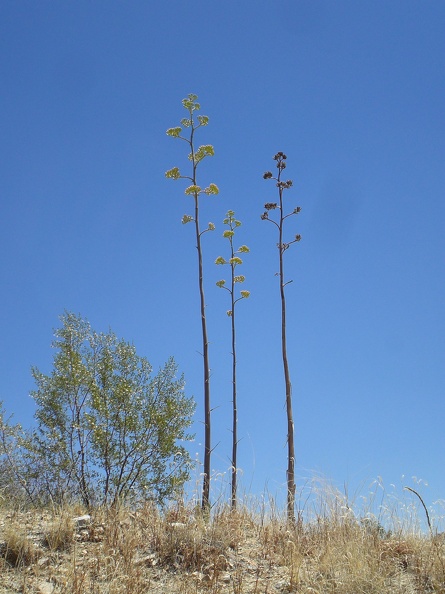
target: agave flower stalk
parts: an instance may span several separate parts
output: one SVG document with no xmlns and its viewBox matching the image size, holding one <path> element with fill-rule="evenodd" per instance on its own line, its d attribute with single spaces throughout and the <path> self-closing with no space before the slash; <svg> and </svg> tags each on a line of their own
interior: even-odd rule
<svg viewBox="0 0 445 594">
<path fill-rule="evenodd" d="M 228 239 L 230 246 L 230 258 L 226 261 L 221 255 L 215 260 L 215 264 L 220 265 L 229 265 L 231 270 L 230 282 L 230 286 L 228 287 L 225 280 L 221 280 L 216 283 L 217 286 L 226 290 L 230 296 L 231 308 L 226 312 L 231 321 L 232 366 L 232 448 L 231 471 L 231 507 L 234 511 L 237 506 L 237 457 L 238 435 L 237 383 L 236 330 L 235 317 L 236 319 L 236 304 L 241 300 L 250 297 L 250 292 L 246 290 L 241 290 L 238 297 L 236 294 L 236 284 L 245 282 L 245 276 L 237 274 L 237 267 L 244 262 L 238 255 L 250 252 L 249 248 L 245 245 L 240 246 L 236 251 L 234 247 L 234 240 L 235 230 L 242 223 L 234 218 L 235 212 L 229 209 L 223 223 L 229 227 L 223 234 L 224 238 Z"/>
<path fill-rule="evenodd" d="M 287 354 L 286 317 L 286 307 L 285 288 L 292 280 L 285 282 L 284 269 L 284 253 L 292 244 L 300 241 L 301 237 L 298 233 L 291 241 L 285 242 L 283 236 L 284 221 L 288 218 L 299 213 L 302 209 L 298 207 L 291 212 L 284 214 L 283 207 L 283 192 L 292 187 L 292 180 L 282 181 L 282 174 L 286 166 L 286 155 L 282 152 L 278 152 L 274 157 L 278 171 L 276 177 L 269 171 L 263 174 L 263 179 L 275 179 L 279 199 L 278 203 L 266 203 L 264 212 L 261 216 L 262 220 L 269 221 L 277 227 L 278 233 L 279 270 L 281 309 L 281 337 L 282 355 L 285 383 L 286 398 L 288 458 L 287 479 L 287 515 L 290 522 L 295 522 L 295 494 L 296 490 L 295 477 L 295 458 L 294 425 L 292 406 L 292 388 Z M 268 215 L 273 211 L 278 211 L 277 221 Z"/>
<path fill-rule="evenodd" d="M 183 224 L 193 222 L 195 227 L 195 234 L 198 257 L 198 280 L 200 300 L 203 358 L 204 382 L 204 455 L 202 499 L 202 509 L 207 512 L 210 507 L 210 493 L 211 447 L 211 416 L 210 383 L 209 344 L 207 330 L 203 276 L 203 263 L 201 239 L 204 233 L 215 229 L 215 224 L 209 223 L 206 229 L 201 230 L 199 216 L 199 199 L 201 195 L 218 195 L 219 189 L 213 182 L 203 189 L 197 182 L 197 168 L 204 159 L 214 155 L 214 147 L 210 145 L 202 145 L 196 148 L 195 141 L 195 132 L 200 128 L 208 125 L 209 119 L 206 115 L 197 115 L 201 105 L 197 102 L 198 96 L 190 93 L 182 102 L 189 115 L 181 120 L 181 126 L 167 129 L 167 135 L 181 140 L 187 143 L 190 151 L 188 158 L 191 164 L 191 170 L 190 175 L 182 175 L 178 167 L 174 167 L 165 173 L 166 177 L 172 179 L 186 179 L 190 184 L 185 190 L 185 194 L 192 197 L 194 204 L 194 215 L 185 214 L 182 219 Z M 188 134 L 184 136 L 184 130 L 188 130 Z"/>
</svg>

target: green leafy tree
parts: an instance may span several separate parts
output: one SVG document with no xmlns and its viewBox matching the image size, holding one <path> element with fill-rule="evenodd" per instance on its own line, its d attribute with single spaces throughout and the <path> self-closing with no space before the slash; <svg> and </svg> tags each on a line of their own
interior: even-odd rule
<svg viewBox="0 0 445 594">
<path fill-rule="evenodd" d="M 301 208 L 297 207 L 286 215 L 283 209 L 283 192 L 292 187 L 292 180 L 282 181 L 282 174 L 286 166 L 286 155 L 282 152 L 278 152 L 274 157 L 278 171 L 276 177 L 269 171 L 263 174 L 263 179 L 275 179 L 279 199 L 278 203 L 265 203 L 265 210 L 261 218 L 274 224 L 278 231 L 278 241 L 277 245 L 279 256 L 279 270 L 281 309 L 281 335 L 282 355 L 285 383 L 286 397 L 287 427 L 288 460 L 287 477 L 287 512 L 289 521 L 295 521 L 295 459 L 294 424 L 292 406 L 292 388 L 289 369 L 287 353 L 286 320 L 286 307 L 285 288 L 292 280 L 285 281 L 284 270 L 284 254 L 292 244 L 300 241 L 301 237 L 298 233 L 292 240 L 285 242 L 283 236 L 284 221 L 300 212 Z M 270 218 L 271 211 L 278 211 L 277 220 Z"/>
<path fill-rule="evenodd" d="M 195 132 L 200 128 L 208 125 L 209 119 L 206 115 L 197 115 L 201 105 L 197 102 L 197 95 L 191 94 L 181 102 L 188 113 L 188 117 L 181 119 L 181 127 L 175 127 L 167 130 L 167 135 L 181 140 L 187 143 L 189 150 L 188 158 L 191 165 L 190 175 L 182 175 L 178 167 L 174 167 L 165 173 L 166 177 L 172 179 L 184 179 L 191 183 L 185 190 L 185 194 L 193 199 L 194 205 L 194 215 L 185 214 L 182 219 L 183 224 L 194 222 L 196 244 L 198 256 L 198 279 L 200 302 L 203 354 L 204 378 L 204 458 L 202 498 L 202 510 L 207 510 L 210 505 L 210 497 L 211 445 L 211 411 L 210 388 L 210 373 L 207 326 L 203 277 L 203 262 L 201 238 L 206 232 L 214 230 L 215 226 L 211 223 L 203 230 L 201 230 L 200 221 L 199 198 L 203 195 L 217 195 L 219 190 L 215 183 L 211 183 L 203 189 L 198 183 L 197 176 L 198 167 L 204 159 L 214 155 L 214 147 L 210 145 L 202 145 L 197 148 L 195 142 Z M 185 130 L 188 135 L 183 135 Z"/>
<path fill-rule="evenodd" d="M 37 387 L 32 393 L 37 406 L 36 414 L 37 428 L 28 447 L 34 456 L 46 460 L 47 483 L 54 486 L 56 479 L 63 492 L 56 495 L 79 497 L 87 507 L 94 503 L 115 504 L 133 496 L 152 499 L 161 502 L 167 497 L 174 495 L 188 478 L 191 460 L 182 443 L 191 438 L 187 433 L 195 407 L 193 401 L 183 394 L 183 377 L 176 378 L 177 369 L 173 359 L 169 360 L 156 376 L 151 376 L 152 368 L 146 358 L 138 356 L 134 346 L 110 332 L 106 334 L 94 332 L 87 321 L 71 313 L 66 313 L 61 317 L 62 327 L 56 330 L 53 346 L 57 350 L 51 375 L 45 375 L 34 367 L 32 371 Z"/>
<path fill-rule="evenodd" d="M 230 283 L 228 287 L 225 280 L 220 280 L 215 284 L 219 287 L 228 291 L 230 296 L 231 308 L 226 312 L 231 320 L 232 367 L 232 449 L 231 472 L 231 505 L 232 509 L 236 509 L 237 505 L 237 458 L 238 436 L 237 381 L 236 330 L 236 304 L 241 300 L 250 297 L 250 292 L 246 290 L 241 290 L 238 297 L 236 290 L 236 285 L 245 281 L 245 277 L 237 273 L 237 269 L 243 262 L 239 254 L 249 253 L 249 249 L 245 244 L 235 250 L 234 241 L 235 229 L 241 225 L 241 222 L 235 218 L 235 211 L 229 210 L 223 223 L 230 228 L 223 232 L 223 237 L 229 241 L 230 251 L 230 258 L 226 261 L 221 255 L 216 259 L 215 264 L 220 265 L 229 265 L 231 270 Z"/>
</svg>

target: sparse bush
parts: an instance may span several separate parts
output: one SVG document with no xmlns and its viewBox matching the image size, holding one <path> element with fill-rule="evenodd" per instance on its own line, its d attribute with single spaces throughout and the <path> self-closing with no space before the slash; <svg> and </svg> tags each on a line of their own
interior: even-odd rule
<svg viewBox="0 0 445 594">
<path fill-rule="evenodd" d="M 152 499 L 160 503 L 179 492 L 189 476 L 191 459 L 182 442 L 192 439 L 188 432 L 195 406 L 193 400 L 184 396 L 184 379 L 176 376 L 177 366 L 171 358 L 155 376 L 151 376 L 152 368 L 146 358 L 138 356 L 133 345 L 117 338 L 112 332 L 101 334 L 94 332 L 87 321 L 71 313 L 62 315 L 62 327 L 55 331 L 56 340 L 52 346 L 57 349 L 52 374 L 47 376 L 34 367 L 33 374 L 37 387 L 32 393 L 37 406 L 36 414 L 37 428 L 30 434 L 23 433 L 21 427 L 8 424 L 0 410 L 0 462 L 7 470 L 6 478 L 0 479 L 0 488 L 5 492 L 25 493 L 31 503 L 58 503 L 79 500 L 88 507 L 94 504 L 116 504 L 131 500 Z"/>
<path fill-rule="evenodd" d="M 11 417 L 6 418 L 2 402 L 0 400 L 0 506 L 6 503 L 9 508 L 21 508 L 31 504 L 43 503 L 41 496 L 41 474 L 35 460 L 28 450 L 27 446 L 30 440 L 30 434 L 23 430 L 20 424 L 11 424 Z"/>
</svg>

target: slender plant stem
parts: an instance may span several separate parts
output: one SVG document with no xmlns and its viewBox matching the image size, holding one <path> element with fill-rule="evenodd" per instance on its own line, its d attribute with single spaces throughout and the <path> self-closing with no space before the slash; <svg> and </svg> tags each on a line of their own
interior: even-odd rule
<svg viewBox="0 0 445 594">
<path fill-rule="evenodd" d="M 230 288 L 225 286 L 225 280 L 221 280 L 216 283 L 217 286 L 224 289 L 230 293 L 230 299 L 231 309 L 226 312 L 231 319 L 232 374 L 232 447 L 231 470 L 231 509 L 236 511 L 237 505 L 237 476 L 238 420 L 237 393 L 237 363 L 236 340 L 236 305 L 239 301 L 249 297 L 251 291 L 241 290 L 238 297 L 236 297 L 236 288 L 237 283 L 243 283 L 245 279 L 244 275 L 236 275 L 236 268 L 243 263 L 239 255 L 249 252 L 249 248 L 245 245 L 240 246 L 238 250 L 235 250 L 233 241 L 234 241 L 235 230 L 242 223 L 234 218 L 234 211 L 229 210 L 224 220 L 224 224 L 228 225 L 229 229 L 223 232 L 223 236 L 229 240 L 230 246 L 230 257 L 228 261 L 221 256 L 216 259 L 215 264 L 229 264 L 231 269 Z"/>
<path fill-rule="evenodd" d="M 287 351 L 287 343 L 286 304 L 285 287 L 290 281 L 285 282 L 284 271 L 284 252 L 294 243 L 300 241 L 301 235 L 296 235 L 292 241 L 286 242 L 283 239 L 284 220 L 300 212 L 302 208 L 298 207 L 285 216 L 283 206 L 283 191 L 292 186 L 292 180 L 281 181 L 282 172 L 286 167 L 286 155 L 280 152 L 275 155 L 274 159 L 277 163 L 278 173 L 276 178 L 271 172 L 267 172 L 263 175 L 264 179 L 275 179 L 279 195 L 279 203 L 265 203 L 265 212 L 261 215 L 262 219 L 273 223 L 278 229 L 279 241 L 277 245 L 279 252 L 279 268 L 281 311 L 281 335 L 282 357 L 285 381 L 287 425 L 288 466 L 286 475 L 287 479 L 287 513 L 289 522 L 295 523 L 295 496 L 296 492 L 295 475 L 295 449 L 294 426 L 292 403 L 292 388 L 289 369 Z M 278 222 L 269 217 L 269 211 L 278 209 L 280 213 Z"/>
<path fill-rule="evenodd" d="M 284 274 L 284 262 L 283 223 L 284 219 L 283 210 L 283 189 L 279 185 L 280 213 L 279 236 L 280 287 L 281 309 L 282 359 L 285 379 L 286 401 L 287 423 L 288 466 L 287 471 L 287 508 L 288 520 L 292 522 L 295 521 L 295 494 L 296 490 L 295 479 L 295 458 L 294 427 L 292 403 L 292 388 L 289 369 L 287 353 L 286 316 L 286 304 Z M 278 180 L 280 182 L 281 171 L 279 169 Z"/>
<path fill-rule="evenodd" d="M 206 314 L 205 309 L 205 299 L 203 277 L 203 266 L 201 240 L 201 234 L 199 222 L 199 193 L 194 192 L 195 214 L 194 218 L 195 224 L 196 244 L 198 255 L 198 269 L 201 319 L 203 354 L 204 388 L 204 458 L 202 498 L 201 506 L 204 512 L 210 507 L 210 478 L 211 456 L 211 415 L 210 392 L 210 373 L 209 356 Z M 197 185 L 196 173 L 197 165 L 194 156 L 194 147 L 193 138 L 195 129 L 192 125 L 190 140 L 193 167 L 192 184 Z"/>
<path fill-rule="evenodd" d="M 433 532 L 428 510 L 422 498 L 418 492 L 411 488 L 405 485 L 404 489 L 409 491 L 415 494 L 419 499 L 424 509 L 426 516 L 429 529 L 431 536 Z"/>
<path fill-rule="evenodd" d="M 231 320 L 232 346 L 232 434 L 232 452 L 231 475 L 231 507 L 234 511 L 237 506 L 237 450 L 238 440 L 237 433 L 238 429 L 237 392 L 237 386 L 236 367 L 237 363 L 236 354 L 236 336 L 235 313 L 235 294 L 234 290 L 235 286 L 235 264 L 231 264 L 231 309 L 232 313 Z M 231 258 L 234 259 L 234 253 L 233 242 L 231 238 Z"/>
<path fill-rule="evenodd" d="M 185 118 L 180 122 L 184 128 L 190 130 L 189 137 L 182 135 L 182 127 L 169 128 L 166 135 L 186 141 L 190 148 L 189 160 L 192 164 L 192 176 L 180 175 L 179 168 L 175 167 L 165 173 L 166 178 L 191 180 L 192 185 L 187 188 L 185 193 L 194 197 L 194 216 L 184 215 L 182 220 L 184 224 L 194 221 L 195 227 L 196 246 L 198 254 L 198 280 L 200 299 L 200 304 L 204 382 L 204 458 L 202 498 L 201 504 L 204 512 L 210 512 L 210 490 L 211 468 L 211 422 L 210 381 L 209 346 L 207 331 L 206 309 L 203 276 L 203 264 L 201 240 L 202 235 L 208 231 L 216 229 L 213 223 L 209 223 L 208 228 L 201 231 L 199 220 L 199 197 L 201 193 L 208 195 L 215 195 L 219 193 L 218 187 L 213 183 L 203 190 L 199 187 L 197 181 L 197 166 L 205 157 L 214 155 L 213 145 L 204 145 L 195 150 L 194 139 L 195 131 L 202 126 L 206 126 L 209 120 L 208 116 L 198 115 L 195 121 L 194 112 L 200 110 L 200 105 L 197 101 L 197 95 L 191 94 L 181 102 L 189 113 L 189 118 Z"/>
</svg>

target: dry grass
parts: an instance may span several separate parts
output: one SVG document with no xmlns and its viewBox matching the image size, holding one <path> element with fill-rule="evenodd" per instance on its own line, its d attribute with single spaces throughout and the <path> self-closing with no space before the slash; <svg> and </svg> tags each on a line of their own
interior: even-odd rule
<svg viewBox="0 0 445 594">
<path fill-rule="evenodd" d="M 294 592 L 302 594 L 410 594 L 445 593 L 445 538 L 420 531 L 421 518 L 416 516 L 412 498 L 406 506 L 379 504 L 379 516 L 357 514 L 345 496 L 324 487 L 302 510 L 297 523 L 289 527 L 271 503 L 242 507 L 234 514 L 222 505 L 207 522 L 190 506 L 178 504 L 163 513 L 149 504 L 136 510 L 120 509 L 95 511 L 90 525 L 78 528 L 72 520 L 83 510 L 75 509 L 11 512 L 0 510 L 0 593 L 127 594 L 159 593 L 186 594 L 257 594 Z"/>
<path fill-rule="evenodd" d="M 28 566 L 34 562 L 37 558 L 37 550 L 33 542 L 28 537 L 27 533 L 18 525 L 10 524 L 5 530 L 1 546 L 2 556 L 7 565 L 18 567 Z"/>
</svg>

